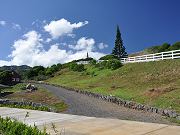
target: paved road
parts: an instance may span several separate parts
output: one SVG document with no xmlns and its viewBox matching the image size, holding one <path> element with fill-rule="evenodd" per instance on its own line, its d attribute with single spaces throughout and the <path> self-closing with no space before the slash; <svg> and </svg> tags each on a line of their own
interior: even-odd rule
<svg viewBox="0 0 180 135">
<path fill-rule="evenodd" d="M 14 108 L 0 107 L 0 116 L 13 118 L 32 126 L 35 124 L 42 131 L 45 127 L 48 134 L 49 133 L 52 135 L 57 135 L 53 129 L 52 126 L 52 122 L 54 126 L 56 131 L 58 131 L 58 134 L 65 135 L 179 135 L 180 131 L 180 126 L 174 126 L 162 124 L 148 123 L 131 121 L 114 119 L 102 118 L 89 117 L 66 114 L 48 112 L 44 112 L 35 110 L 20 109 Z M 29 116 L 25 120 L 24 118 L 27 112 L 29 112 Z"/>
<path fill-rule="evenodd" d="M 41 84 L 41 86 L 52 92 L 53 94 L 57 95 L 60 99 L 65 101 L 68 105 L 69 106 L 67 111 L 63 113 L 87 116 L 92 117 L 111 118 L 117 118 L 123 120 L 132 120 L 137 121 L 148 122 L 159 123 L 170 124 L 170 122 L 160 116 L 161 115 L 151 113 L 147 113 L 131 109 L 116 105 L 116 104 L 111 103 L 104 101 L 91 97 L 84 95 L 71 91 L 65 90 L 67 89 L 60 88 L 53 86 Z"/>
</svg>

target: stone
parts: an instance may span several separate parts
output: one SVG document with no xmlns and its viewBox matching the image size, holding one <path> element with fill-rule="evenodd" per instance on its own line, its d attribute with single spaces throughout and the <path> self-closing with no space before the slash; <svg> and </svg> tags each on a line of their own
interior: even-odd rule
<svg viewBox="0 0 180 135">
<path fill-rule="evenodd" d="M 178 117 L 175 119 L 180 120 L 180 116 L 176 116 Z"/>
</svg>

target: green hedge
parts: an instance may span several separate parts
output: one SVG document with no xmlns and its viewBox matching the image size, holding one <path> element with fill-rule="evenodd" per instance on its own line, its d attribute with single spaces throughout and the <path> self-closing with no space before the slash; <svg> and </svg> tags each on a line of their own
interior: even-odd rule
<svg viewBox="0 0 180 135">
<path fill-rule="evenodd" d="M 28 126 L 22 123 L 17 121 L 18 120 L 12 120 L 9 118 L 5 118 L 5 119 L 1 117 L 0 118 L 0 132 L 1 130 L 2 134 L 7 135 L 46 135 L 48 134 L 44 131 L 45 132 L 41 132 L 35 125 L 34 127 Z"/>
</svg>

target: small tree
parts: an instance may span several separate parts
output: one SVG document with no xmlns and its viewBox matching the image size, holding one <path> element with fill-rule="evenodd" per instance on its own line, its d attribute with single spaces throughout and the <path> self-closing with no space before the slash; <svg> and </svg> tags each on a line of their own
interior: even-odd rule
<svg viewBox="0 0 180 135">
<path fill-rule="evenodd" d="M 117 30 L 115 44 L 114 48 L 112 52 L 112 54 L 116 56 L 120 59 L 121 58 L 127 57 L 127 52 L 125 50 L 125 46 L 124 48 L 123 42 L 119 28 L 119 26 L 117 26 Z"/>
</svg>

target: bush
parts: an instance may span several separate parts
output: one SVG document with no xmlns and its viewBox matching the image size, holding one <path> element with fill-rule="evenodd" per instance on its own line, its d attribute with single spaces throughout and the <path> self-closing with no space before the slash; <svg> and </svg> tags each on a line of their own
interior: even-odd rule
<svg viewBox="0 0 180 135">
<path fill-rule="evenodd" d="M 85 70 L 84 65 L 82 64 L 78 64 L 74 62 L 70 64 L 69 68 L 70 70 L 75 71 L 81 72 Z"/>
<path fill-rule="evenodd" d="M 114 70 L 120 68 L 122 65 L 120 61 L 121 60 L 112 59 L 114 60 L 103 61 L 97 64 L 97 68 L 98 67 L 101 69 L 110 69 Z"/>
<path fill-rule="evenodd" d="M 62 69 L 69 68 L 70 68 L 71 64 L 75 63 L 73 62 L 67 62 L 69 63 L 65 63 L 62 65 Z"/>
<path fill-rule="evenodd" d="M 96 65 L 96 60 L 92 59 L 94 60 L 91 60 L 89 64 L 93 66 Z"/>
<path fill-rule="evenodd" d="M 179 50 L 180 48 L 180 42 L 177 42 L 172 45 L 168 44 L 170 43 L 165 43 L 161 45 L 157 46 L 153 46 L 149 48 L 148 47 L 145 51 L 149 53 L 157 53 L 169 51 L 175 50 Z"/>
<path fill-rule="evenodd" d="M 121 67 L 122 65 L 120 61 L 115 59 L 113 60 L 111 60 L 107 61 L 106 66 L 108 69 L 116 70 L 117 69 Z"/>
<path fill-rule="evenodd" d="M 97 63 L 96 66 L 97 67 L 100 69 L 105 69 L 106 67 L 107 61 L 104 61 Z"/>
<path fill-rule="evenodd" d="M 9 118 L 3 119 L 5 118 L 0 117 L 0 132 L 1 130 L 3 134 L 8 135 L 47 135 L 47 133 L 43 132 L 42 132 L 39 130 L 38 129 L 35 125 L 35 127 L 28 126 L 22 123 L 17 121 L 18 120 L 12 120 Z"/>
<path fill-rule="evenodd" d="M 157 52 L 163 52 L 168 51 L 168 50 L 171 45 L 167 43 L 164 43 L 163 45 L 159 47 L 159 51 Z"/>
<path fill-rule="evenodd" d="M 172 50 L 179 50 L 180 48 L 180 42 L 176 42 L 176 43 L 169 47 L 170 52 Z"/>
</svg>

